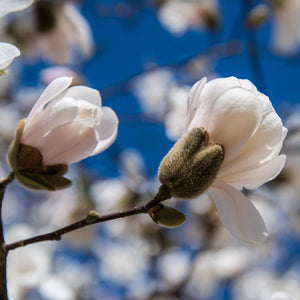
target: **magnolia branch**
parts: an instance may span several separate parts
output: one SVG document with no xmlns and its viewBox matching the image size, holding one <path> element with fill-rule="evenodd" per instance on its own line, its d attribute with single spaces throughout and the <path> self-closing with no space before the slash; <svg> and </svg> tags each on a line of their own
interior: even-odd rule
<svg viewBox="0 0 300 300">
<path fill-rule="evenodd" d="M 4 231 L 2 219 L 2 207 L 5 189 L 8 184 L 12 181 L 14 180 L 14 172 L 10 173 L 8 177 L 0 180 L 0 299 L 2 300 L 6 300 L 7 298 L 7 289 L 6 274 L 6 270 L 7 252 L 5 249 L 4 245 L 5 241 L 4 236 Z"/>
<path fill-rule="evenodd" d="M 171 197 L 169 188 L 165 185 L 161 185 L 158 192 L 152 200 L 145 204 L 128 210 L 113 213 L 101 216 L 94 212 L 90 212 L 87 217 L 77 222 L 57 230 L 46 234 L 39 235 L 34 237 L 9 244 L 4 244 L 3 247 L 6 252 L 21 247 L 31 244 L 47 241 L 60 240 L 62 235 L 93 224 L 106 222 L 112 220 L 126 217 L 142 213 L 147 213 L 155 206 L 161 202 L 170 198 Z"/>
</svg>

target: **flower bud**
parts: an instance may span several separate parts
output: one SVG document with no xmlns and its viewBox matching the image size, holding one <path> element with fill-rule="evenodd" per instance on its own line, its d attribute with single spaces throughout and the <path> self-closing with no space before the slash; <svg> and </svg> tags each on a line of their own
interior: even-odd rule
<svg viewBox="0 0 300 300">
<path fill-rule="evenodd" d="M 72 184 L 71 181 L 61 176 L 68 171 L 68 167 L 66 164 L 42 165 L 43 157 L 38 149 L 29 145 L 25 145 L 20 142 L 22 138 L 23 131 L 26 119 L 22 119 L 17 126 L 15 137 L 10 146 L 8 151 L 7 158 L 8 163 L 14 172 L 15 176 L 19 183 L 28 188 L 33 189 L 43 189 L 51 191 L 68 187 Z"/>
<path fill-rule="evenodd" d="M 186 216 L 181 212 L 174 208 L 170 206 L 166 206 L 161 204 L 158 204 L 149 211 L 149 214 L 153 221 L 158 224 L 168 227 L 177 227 L 181 225 L 185 222 L 186 218 Z"/>
<path fill-rule="evenodd" d="M 161 162 L 158 172 L 158 176 L 161 183 L 169 187 L 172 196 L 174 197 L 186 199 L 194 198 L 198 196 L 208 189 L 215 179 L 224 158 L 224 150 L 221 145 L 212 143 L 209 142 L 209 133 L 203 128 L 194 128 L 188 132 L 185 136 L 181 137 L 171 149 Z"/>
<path fill-rule="evenodd" d="M 91 224 L 97 220 L 98 220 L 98 219 L 100 215 L 97 211 L 93 210 L 90 210 L 88 213 L 86 221 L 89 224 Z"/>
</svg>

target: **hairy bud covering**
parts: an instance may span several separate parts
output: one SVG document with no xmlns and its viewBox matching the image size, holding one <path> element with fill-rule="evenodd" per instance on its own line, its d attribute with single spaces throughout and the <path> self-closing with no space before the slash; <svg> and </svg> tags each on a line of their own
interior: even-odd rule
<svg viewBox="0 0 300 300">
<path fill-rule="evenodd" d="M 224 150 L 222 146 L 214 143 L 209 143 L 209 133 L 203 128 L 194 128 L 184 136 L 180 138 L 177 142 L 164 158 L 161 163 L 159 168 L 158 175 L 160 182 L 166 185 L 170 188 L 172 196 L 185 199 L 195 198 L 208 189 L 215 179 L 224 158 Z"/>
</svg>

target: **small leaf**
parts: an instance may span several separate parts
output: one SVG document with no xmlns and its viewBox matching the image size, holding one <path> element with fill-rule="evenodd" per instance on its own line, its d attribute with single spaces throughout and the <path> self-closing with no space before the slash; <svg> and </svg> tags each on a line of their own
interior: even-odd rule
<svg viewBox="0 0 300 300">
<path fill-rule="evenodd" d="M 176 227 L 180 226 L 185 222 L 186 218 L 186 216 L 181 212 L 174 208 L 170 206 L 165 206 L 161 204 L 159 204 L 158 209 L 153 211 L 150 211 L 149 214 L 153 221 L 161 225 L 168 227 Z"/>
<path fill-rule="evenodd" d="M 40 189 L 44 189 L 49 191 L 53 191 L 55 190 L 54 186 L 49 183 L 47 179 L 43 175 L 36 173 L 31 173 L 23 171 L 15 171 L 16 177 L 19 183 L 30 189 L 35 189 L 39 190 Z"/>
<path fill-rule="evenodd" d="M 59 175 L 48 175 L 46 174 L 42 176 L 46 179 L 50 186 L 53 186 L 54 190 L 58 190 L 67 188 L 72 185 L 72 181 L 66 178 Z"/>
</svg>

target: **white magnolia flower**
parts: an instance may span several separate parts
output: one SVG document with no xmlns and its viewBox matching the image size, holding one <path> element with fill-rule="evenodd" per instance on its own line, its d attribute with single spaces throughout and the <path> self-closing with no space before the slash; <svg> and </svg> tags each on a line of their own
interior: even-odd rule
<svg viewBox="0 0 300 300">
<path fill-rule="evenodd" d="M 118 119 L 113 110 L 107 107 L 101 107 L 101 96 L 97 90 L 83 86 L 75 86 L 68 88 L 72 81 L 72 77 L 60 77 L 51 82 L 41 95 L 29 114 L 24 127 L 21 143 L 35 147 L 42 153 L 44 165 L 63 164 L 70 164 L 99 153 L 103 151 L 111 145 L 115 139 L 117 134 Z"/>
<path fill-rule="evenodd" d="M 0 0 L 0 18 L 1 18 L 7 14 L 17 11 L 22 10 L 29 6 L 33 3 L 33 0 L 8 0 L 10 1 L 4 0 Z"/>
<path fill-rule="evenodd" d="M 93 42 L 91 29 L 87 21 L 78 10 L 75 5 L 70 2 L 66 2 L 62 5 L 56 5 L 53 9 L 54 16 L 56 21 L 55 25 L 52 29 L 41 34 L 39 38 L 39 42 L 40 50 L 45 57 L 51 61 L 60 64 L 64 64 L 69 63 L 73 56 L 74 47 L 78 49 L 83 58 L 88 58 L 92 54 Z"/>
<path fill-rule="evenodd" d="M 171 32 L 177 34 L 182 34 L 186 31 L 191 27 L 198 28 L 204 28 L 208 27 L 213 30 L 217 26 L 218 20 L 218 14 L 217 1 L 213 0 L 201 0 L 193 1 L 171 0 L 165 2 L 159 10 L 158 17 L 162 24 Z"/>
<path fill-rule="evenodd" d="M 300 12 L 300 0 L 286 0 L 284 1 L 273 1 L 274 3 L 273 16 L 274 14 L 274 23 L 273 42 L 276 49 L 283 53 L 287 53 L 292 51 L 296 49 L 299 44 L 300 40 L 300 20 L 299 16 Z"/>
<path fill-rule="evenodd" d="M 256 87 L 248 80 L 240 80 L 234 77 L 216 79 L 209 82 L 205 78 L 196 83 L 191 90 L 188 100 L 188 121 L 185 132 L 197 127 L 203 127 L 208 131 L 211 142 L 221 144 L 225 151 L 225 157 L 214 182 L 207 191 L 213 200 L 220 215 L 221 220 L 225 227 L 230 230 L 232 234 L 241 239 L 250 242 L 263 242 L 267 236 L 267 231 L 263 219 L 249 199 L 240 192 L 241 188 L 254 189 L 277 176 L 285 164 L 286 155 L 279 155 L 283 142 L 288 130 L 283 126 L 280 118 L 276 113 L 268 97 L 257 91 Z"/>
<path fill-rule="evenodd" d="M 11 64 L 15 57 L 19 56 L 20 54 L 20 52 L 18 48 L 11 44 L 10 43 L 0 42 L 0 70 L 4 70 L 5 69 Z"/>
</svg>

